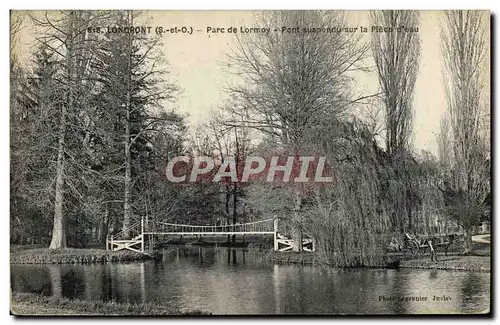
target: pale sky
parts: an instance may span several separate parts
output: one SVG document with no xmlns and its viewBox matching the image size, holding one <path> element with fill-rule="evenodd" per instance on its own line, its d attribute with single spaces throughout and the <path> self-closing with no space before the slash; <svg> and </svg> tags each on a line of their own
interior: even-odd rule
<svg viewBox="0 0 500 325">
<path fill-rule="evenodd" d="M 171 76 L 184 91 L 176 104 L 180 112 L 189 114 L 188 123 L 192 126 L 208 118 L 211 109 L 220 106 L 228 97 L 224 90 L 225 86 L 235 81 L 235 77 L 225 71 L 220 62 L 225 60 L 232 47 L 235 40 L 234 34 L 225 33 L 211 34 L 206 33 L 207 26 L 218 27 L 266 27 L 253 24 L 253 12 L 249 11 L 152 11 L 148 13 L 154 20 L 146 25 L 154 28 L 160 26 L 165 28 L 186 26 L 195 29 L 192 35 L 184 34 L 163 34 L 163 52 L 170 63 Z M 419 74 L 417 78 L 414 100 L 414 121 L 413 142 L 416 151 L 427 150 L 436 155 L 437 151 L 435 133 L 439 133 L 439 122 L 445 110 L 446 106 L 441 68 L 442 60 L 440 45 L 440 22 L 443 13 L 439 11 L 421 11 L 419 31 L 421 43 L 421 52 Z M 366 94 L 378 92 L 378 81 L 375 71 L 370 75 L 359 76 L 355 85 Z M 349 27 L 364 26 L 371 27 L 367 11 L 348 11 Z M 26 48 L 33 40 L 31 27 L 29 26 L 21 32 L 21 42 L 25 43 L 23 53 L 27 53 Z M 485 12 L 485 27 L 489 25 L 489 14 Z M 489 73 L 489 54 L 485 63 L 485 68 Z M 364 34 L 367 41 L 370 36 L 369 32 Z"/>
</svg>

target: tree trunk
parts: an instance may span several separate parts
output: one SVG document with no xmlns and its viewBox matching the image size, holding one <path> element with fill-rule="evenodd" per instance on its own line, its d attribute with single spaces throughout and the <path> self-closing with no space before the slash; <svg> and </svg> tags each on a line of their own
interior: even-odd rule
<svg viewBox="0 0 500 325">
<path fill-rule="evenodd" d="M 64 201 L 63 193 L 64 181 L 64 139 L 66 127 L 65 126 L 65 109 L 64 106 L 61 110 L 61 118 L 58 139 L 59 137 L 56 177 L 55 195 L 54 212 L 54 220 L 51 243 L 49 249 L 59 249 L 66 248 L 66 239 L 65 218 L 63 209 Z"/>
<path fill-rule="evenodd" d="M 229 224 L 230 224 L 230 210 L 229 206 L 230 196 L 230 185 L 228 184 L 226 184 L 225 193 L 225 209 L 227 220 L 226 218 L 226 223 Z M 229 243 L 231 240 L 231 235 L 227 235 L 227 242 Z"/>
<path fill-rule="evenodd" d="M 51 242 L 49 248 L 52 249 L 59 249 L 66 248 L 66 235 L 64 210 L 64 197 L 63 193 L 65 180 L 64 178 L 65 164 L 64 158 L 65 146 L 66 118 L 67 110 L 71 109 L 73 102 L 73 89 L 74 85 L 72 85 L 73 79 L 73 48 L 72 44 L 73 40 L 73 27 L 74 11 L 70 12 L 68 36 L 66 45 L 67 49 L 66 58 L 66 62 L 68 75 L 67 88 L 67 107 L 64 105 L 61 106 L 60 115 L 60 120 L 58 136 L 58 149 L 56 173 L 55 198 L 54 209 L 54 221 Z"/>
<path fill-rule="evenodd" d="M 295 225 L 293 228 L 292 236 L 293 242 L 293 250 L 294 252 L 298 252 L 302 251 L 302 231 L 298 225 Z"/>
<path fill-rule="evenodd" d="M 233 186 L 233 224 L 236 224 L 237 220 L 237 183 L 234 183 Z M 236 235 L 233 235 L 232 242 L 235 243 L 236 241 Z"/>
<path fill-rule="evenodd" d="M 106 240 L 108 235 L 109 223 L 109 212 L 108 205 L 106 205 L 105 212 L 102 218 L 101 219 L 99 226 L 99 243 L 103 245 L 106 245 Z"/>
<path fill-rule="evenodd" d="M 131 182 L 131 157 L 130 148 L 131 144 L 130 139 L 130 120 L 131 98 L 131 71 L 132 39 L 129 33 L 128 54 L 127 78 L 126 109 L 126 114 L 124 138 L 125 158 L 125 168 L 124 191 L 124 216 L 122 229 L 124 234 L 124 238 L 129 238 L 130 213 Z M 129 14 L 129 22 L 132 27 L 132 19 L 130 11 Z"/>
<path fill-rule="evenodd" d="M 409 231 L 412 231 L 413 229 L 412 211 L 411 208 L 408 208 L 408 227 Z"/>
<path fill-rule="evenodd" d="M 464 232 L 463 255 L 467 255 L 471 253 L 472 249 L 472 227 L 464 227 Z"/>
<path fill-rule="evenodd" d="M 292 226 L 293 251 L 298 252 L 302 251 L 302 233 L 300 221 L 300 211 L 301 207 L 302 199 L 299 192 L 297 190 L 296 194 L 294 212 Z"/>
<path fill-rule="evenodd" d="M 129 138 L 130 133 L 128 121 L 129 119 L 129 111 L 127 107 L 127 120 L 125 130 L 125 168 L 124 191 L 124 216 L 122 229 L 124 233 L 125 238 L 128 238 L 129 234 L 129 230 L 128 228 L 130 224 L 130 208 L 131 174 L 131 162 L 129 142 L 130 136 Z"/>
<path fill-rule="evenodd" d="M 233 224 L 236 224 L 237 220 L 237 182 L 233 183 L 232 193 L 233 197 Z M 234 129 L 235 141 L 236 148 L 235 157 L 235 165 L 237 171 L 239 167 L 240 151 L 240 144 L 238 134 L 236 130 L 237 129 Z M 237 242 L 236 241 L 236 235 L 233 235 L 233 243 Z"/>
</svg>

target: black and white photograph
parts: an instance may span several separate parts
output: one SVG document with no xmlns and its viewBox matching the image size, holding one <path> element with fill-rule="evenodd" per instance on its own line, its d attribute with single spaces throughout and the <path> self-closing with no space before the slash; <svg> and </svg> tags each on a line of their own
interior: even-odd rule
<svg viewBox="0 0 500 325">
<path fill-rule="evenodd" d="M 164 316 L 207 317 L 225 315 L 474 315 L 491 316 L 492 160 L 491 145 L 491 11 L 481 10 L 64 10 L 10 10 L 9 114 L 10 220 L 10 314 L 16 316 Z"/>
</svg>

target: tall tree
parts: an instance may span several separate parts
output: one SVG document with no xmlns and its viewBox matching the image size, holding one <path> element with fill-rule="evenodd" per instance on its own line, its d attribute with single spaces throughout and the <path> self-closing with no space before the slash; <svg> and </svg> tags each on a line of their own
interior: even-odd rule
<svg viewBox="0 0 500 325">
<path fill-rule="evenodd" d="M 11 84 L 15 89 L 12 93 L 11 128 L 12 171 L 11 176 L 13 225 L 21 224 L 18 240 L 36 237 L 45 231 L 44 242 L 51 226 L 52 230 L 52 248 L 62 248 L 67 245 L 82 246 L 89 240 L 89 232 L 98 226 L 101 240 L 106 237 L 108 226 L 129 221 L 134 209 L 138 213 L 170 210 L 170 201 L 160 197 L 176 197 L 171 188 L 159 189 L 158 166 L 180 151 L 184 129 L 182 118 L 167 106 L 167 100 L 171 99 L 177 87 L 163 79 L 164 63 L 158 50 L 159 38 L 149 38 L 146 34 L 132 35 L 125 33 L 91 33 L 87 27 L 99 25 L 131 25 L 138 13 L 118 11 L 59 11 L 55 12 L 33 13 L 37 44 L 31 69 L 17 75 Z M 13 21 L 13 35 L 19 28 L 17 21 Z M 48 219 L 50 205 L 53 222 Z"/>
<path fill-rule="evenodd" d="M 86 140 L 85 136 L 80 137 L 81 133 L 86 133 L 83 126 L 90 112 L 86 109 L 93 94 L 93 80 L 92 69 L 94 57 L 94 42 L 97 36 L 90 35 L 87 28 L 102 15 L 91 11 L 75 11 L 71 10 L 52 13 L 33 14 L 32 19 L 37 29 L 37 42 L 52 52 L 59 68 L 61 77 L 51 81 L 54 88 L 58 88 L 63 98 L 62 100 L 52 104 L 57 104 L 57 150 L 54 204 L 54 222 L 50 249 L 58 249 L 66 247 L 67 231 L 66 227 L 67 221 L 66 215 L 70 206 L 79 205 L 83 197 L 76 183 L 82 181 L 81 171 L 87 169 L 82 163 L 79 155 Z M 71 195 L 75 200 L 67 200 L 67 195 Z M 79 177 L 72 177 L 75 173 Z M 68 137 L 69 132 L 72 136 Z"/>
<path fill-rule="evenodd" d="M 440 121 L 440 131 L 437 137 L 437 148 L 439 161 L 444 172 L 451 172 L 452 166 L 453 151 L 452 142 L 452 137 L 450 127 L 450 121 L 448 115 L 444 114 Z"/>
<path fill-rule="evenodd" d="M 371 15 L 372 25 L 393 29 L 389 32 L 372 32 L 372 50 L 378 74 L 379 83 L 385 107 L 386 129 L 386 150 L 393 156 L 408 150 L 412 127 L 413 114 L 412 103 L 419 66 L 420 46 L 418 31 L 409 31 L 402 27 L 409 27 L 418 28 L 419 22 L 419 11 L 401 10 L 384 10 L 380 11 L 373 11 Z"/>
<path fill-rule="evenodd" d="M 364 98 L 355 96 L 351 91 L 352 72 L 363 70 L 363 60 L 366 56 L 368 46 L 360 42 L 360 36 L 355 33 L 290 32 L 239 36 L 237 49 L 230 57 L 229 64 L 247 82 L 242 86 L 237 86 L 230 89 L 234 96 L 238 97 L 241 104 L 233 107 L 233 111 L 246 118 L 243 122 L 249 127 L 260 131 L 272 140 L 277 150 L 284 150 L 293 155 L 299 155 L 304 148 L 303 137 L 312 125 L 317 125 L 326 112 L 333 112 L 339 116 Z M 268 12 L 256 17 L 256 24 L 267 26 L 299 26 L 299 28 L 322 28 L 347 25 L 344 13 L 320 11 L 281 11 Z M 302 250 L 301 211 L 304 194 L 301 186 L 296 186 L 294 193 L 294 211 L 290 220 L 293 225 L 294 251 Z M 241 125 L 242 121 L 233 121 L 233 125 Z"/>
<path fill-rule="evenodd" d="M 52 235 L 52 239 L 50 245 L 50 249 L 60 249 L 66 247 L 66 224 L 64 210 L 64 200 L 65 166 L 65 144 L 67 124 L 67 112 L 74 109 L 73 105 L 75 92 L 75 57 L 75 44 L 77 40 L 77 36 L 81 31 L 77 30 L 77 25 L 78 13 L 74 11 L 70 11 L 64 14 L 65 17 L 59 21 L 59 26 L 54 25 L 48 17 L 43 21 L 39 20 L 35 20 L 39 26 L 48 27 L 50 40 L 43 39 L 43 43 L 60 53 L 65 62 L 61 62 L 64 67 L 64 72 L 66 80 L 64 89 L 65 95 L 64 103 L 60 106 L 57 136 L 57 154 L 54 209 L 54 221 Z M 54 39 L 59 40 L 64 52 L 61 52 L 48 45 Z"/>
<path fill-rule="evenodd" d="M 53 57 L 53 53 L 41 44 L 33 60 L 33 71 L 26 71 L 18 86 L 16 96 L 12 98 L 11 112 L 11 213 L 15 218 L 12 224 L 16 233 L 20 231 L 23 235 L 31 238 L 38 237 L 40 231 L 47 231 L 46 217 L 54 213 L 53 198 L 53 180 L 55 172 L 54 166 L 46 162 L 55 160 L 56 155 L 52 148 L 57 147 L 57 136 L 56 138 L 58 108 L 63 99 L 54 86 L 54 81 L 60 77 L 57 61 Z"/>
<path fill-rule="evenodd" d="M 54 159 L 52 148 L 56 145 L 54 134 L 56 123 L 54 123 L 56 108 L 53 104 L 62 101 L 53 82 L 58 78 L 59 70 L 51 52 L 46 46 L 38 45 L 32 61 L 24 62 L 22 67 L 16 55 L 17 36 L 22 27 L 23 17 L 18 13 L 11 13 L 11 57 L 10 128 L 11 170 L 10 184 L 11 194 L 11 227 L 12 239 L 20 243 L 45 243 L 46 236 L 52 225 L 49 215 L 51 210 L 53 215 L 53 203 L 51 199 L 53 195 L 51 188 L 54 168 L 46 162 Z"/>
<path fill-rule="evenodd" d="M 449 114 L 453 149 L 452 173 L 444 193 L 450 215 L 455 218 L 464 229 L 466 237 L 464 244 L 464 253 L 468 253 L 471 249 L 471 242 L 472 228 L 484 214 L 485 207 L 484 203 L 489 191 L 490 165 L 485 138 L 490 137 L 485 132 L 481 123 L 487 107 L 484 89 L 487 76 L 484 74 L 488 71 L 487 62 L 487 48 L 488 44 L 486 35 L 487 27 L 483 20 L 484 12 L 478 11 L 460 11 L 446 11 L 441 37 L 444 60 L 445 87 L 447 103 L 447 110 Z"/>
<path fill-rule="evenodd" d="M 112 126 L 111 140 L 114 144 L 119 143 L 122 149 L 121 162 L 123 196 L 122 194 L 123 208 L 122 228 L 126 236 L 133 217 L 133 186 L 139 178 L 139 174 L 146 169 L 151 169 L 147 156 L 153 152 L 154 133 L 174 134 L 177 128 L 182 129 L 182 118 L 167 108 L 167 103 L 174 98 L 177 89 L 175 85 L 164 79 L 166 62 L 161 62 L 162 54 L 159 49 L 161 44 L 159 38 L 152 38 L 145 34 L 120 33 L 107 35 L 104 41 L 99 55 L 101 62 L 100 67 L 101 79 L 103 86 L 101 92 L 101 109 L 110 122 L 100 127 Z M 112 13 L 111 22 L 120 26 L 131 26 L 140 19 L 142 13 L 131 11 L 119 11 Z M 119 138 L 114 137 L 119 134 Z"/>
<path fill-rule="evenodd" d="M 398 198 L 394 200 L 394 208 L 392 212 L 394 228 L 398 227 L 400 232 L 404 232 L 406 228 L 412 228 L 414 211 L 419 200 L 416 188 L 411 176 L 415 171 L 415 165 L 409 155 L 413 116 L 412 103 L 419 66 L 420 46 L 418 30 L 412 31 L 405 29 L 410 26 L 418 29 L 419 21 L 419 11 L 399 10 L 371 11 L 372 25 L 391 29 L 390 31 L 378 32 L 373 32 L 371 40 L 372 51 L 376 66 L 385 110 L 385 145 L 397 179 L 392 179 L 393 186 L 397 187 L 396 191 Z"/>
</svg>

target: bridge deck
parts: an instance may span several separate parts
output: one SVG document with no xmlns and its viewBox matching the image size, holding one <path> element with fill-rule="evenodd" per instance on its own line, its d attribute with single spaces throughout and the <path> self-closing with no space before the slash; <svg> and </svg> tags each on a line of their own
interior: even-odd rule
<svg viewBox="0 0 500 325">
<path fill-rule="evenodd" d="M 165 232 L 157 231 L 159 232 L 152 231 L 154 232 L 144 232 L 144 235 L 191 235 L 195 236 L 200 235 L 274 235 L 274 232 L 266 231 L 242 231 L 240 232 L 236 231 L 230 232 L 232 231 L 220 232 Z"/>
</svg>

